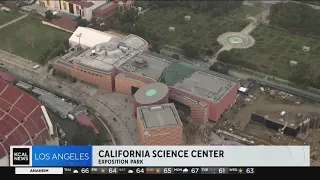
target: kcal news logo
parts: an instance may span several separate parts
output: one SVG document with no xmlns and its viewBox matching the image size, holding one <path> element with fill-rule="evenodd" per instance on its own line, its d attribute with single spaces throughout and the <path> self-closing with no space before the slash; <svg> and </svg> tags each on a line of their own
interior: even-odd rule
<svg viewBox="0 0 320 180">
<path fill-rule="evenodd" d="M 11 165 L 14 166 L 20 165 L 21 166 L 29 166 L 31 163 L 31 156 L 30 147 L 11 147 Z"/>
</svg>

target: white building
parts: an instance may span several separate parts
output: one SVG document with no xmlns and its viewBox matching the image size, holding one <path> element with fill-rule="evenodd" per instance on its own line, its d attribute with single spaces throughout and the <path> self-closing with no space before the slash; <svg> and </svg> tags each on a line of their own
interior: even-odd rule
<svg viewBox="0 0 320 180">
<path fill-rule="evenodd" d="M 96 30 L 91 28 L 83 27 L 78 27 L 76 30 L 69 39 L 70 48 L 71 47 L 75 47 L 73 46 L 79 45 L 79 41 L 80 39 L 80 44 L 82 48 L 91 48 L 98 44 L 108 42 L 119 42 L 121 39 L 110 34 Z"/>
</svg>

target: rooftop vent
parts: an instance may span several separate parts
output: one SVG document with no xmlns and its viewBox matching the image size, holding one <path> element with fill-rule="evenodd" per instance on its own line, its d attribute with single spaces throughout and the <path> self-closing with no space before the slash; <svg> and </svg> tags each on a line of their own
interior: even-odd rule
<svg viewBox="0 0 320 180">
<path fill-rule="evenodd" d="M 92 50 L 91 52 L 91 56 L 96 55 L 96 50 Z"/>
<path fill-rule="evenodd" d="M 99 53 L 101 50 L 101 46 L 98 46 L 98 44 L 95 48 L 96 53 Z"/>
<path fill-rule="evenodd" d="M 139 68 L 143 68 L 147 66 L 147 61 L 145 59 L 141 58 L 136 58 L 134 61 L 133 65 Z"/>
<path fill-rule="evenodd" d="M 163 108 L 160 106 L 152 106 L 154 107 L 150 107 L 151 112 L 152 111 L 161 110 Z"/>
</svg>

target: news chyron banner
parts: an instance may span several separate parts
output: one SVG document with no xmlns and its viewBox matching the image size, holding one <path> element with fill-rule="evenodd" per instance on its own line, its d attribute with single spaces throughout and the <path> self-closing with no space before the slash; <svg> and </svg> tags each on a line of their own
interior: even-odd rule
<svg viewBox="0 0 320 180">
<path fill-rule="evenodd" d="M 310 146 L 11 146 L 10 166 L 49 167 L 131 167 L 138 166 L 142 167 L 177 166 L 247 166 L 253 167 L 262 166 L 310 166 Z"/>
</svg>

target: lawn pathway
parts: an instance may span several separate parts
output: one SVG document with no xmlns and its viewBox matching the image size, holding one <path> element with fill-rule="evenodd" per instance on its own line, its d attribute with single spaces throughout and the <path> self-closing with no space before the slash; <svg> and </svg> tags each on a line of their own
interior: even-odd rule
<svg viewBox="0 0 320 180">
<path fill-rule="evenodd" d="M 27 14 L 24 15 L 15 19 L 0 26 L 0 30 L 1 29 L 9 25 L 14 23 L 27 17 L 29 15 Z"/>
<path fill-rule="evenodd" d="M 253 21 L 244 28 L 241 32 L 246 34 L 250 34 L 256 27 L 268 17 L 269 13 L 269 9 L 265 9 L 255 17 L 254 21 Z M 220 52 L 225 50 L 230 51 L 233 47 L 229 45 L 224 45 L 213 57 L 209 59 L 209 62 L 212 64 L 216 62 L 217 61 L 217 57 Z"/>
</svg>

